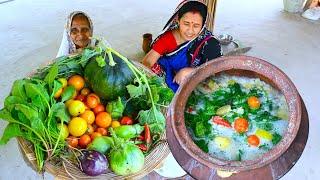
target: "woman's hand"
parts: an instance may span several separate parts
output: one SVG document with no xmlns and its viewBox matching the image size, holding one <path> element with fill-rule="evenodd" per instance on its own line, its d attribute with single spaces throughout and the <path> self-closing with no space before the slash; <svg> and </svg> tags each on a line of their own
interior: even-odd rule
<svg viewBox="0 0 320 180">
<path fill-rule="evenodd" d="M 192 72 L 194 68 L 189 67 L 185 67 L 187 68 L 184 68 L 179 71 L 178 72 L 175 76 L 173 80 L 173 82 L 175 82 L 180 85 L 185 78 Z"/>
<path fill-rule="evenodd" d="M 143 64 L 148 67 L 150 68 L 157 62 L 161 55 L 157 52 L 152 49 L 151 49 L 144 58 L 143 57 L 142 64 Z"/>
</svg>

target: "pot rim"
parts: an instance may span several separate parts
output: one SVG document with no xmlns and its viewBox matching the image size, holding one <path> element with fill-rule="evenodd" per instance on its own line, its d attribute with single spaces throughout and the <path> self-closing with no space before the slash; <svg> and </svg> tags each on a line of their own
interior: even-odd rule
<svg viewBox="0 0 320 180">
<path fill-rule="evenodd" d="M 278 68 L 270 63 L 261 59 L 249 56 L 245 56 L 235 56 L 221 57 L 203 64 L 192 72 L 192 75 L 188 76 L 186 80 L 182 83 L 174 97 L 170 109 L 170 116 L 173 133 L 181 148 L 198 162 L 212 169 L 218 169 L 226 171 L 238 172 L 262 167 L 272 162 L 282 155 L 290 146 L 298 132 L 301 120 L 301 112 L 302 114 L 300 97 L 296 88 L 287 75 Z M 289 113 L 288 126 L 284 135 L 279 143 L 270 150 L 261 156 L 253 160 L 241 161 L 231 161 L 219 159 L 211 156 L 207 153 L 203 152 L 192 140 L 185 126 L 184 116 L 185 106 L 189 96 L 195 87 L 201 82 L 207 78 L 217 73 L 220 73 L 228 70 L 239 70 L 250 71 L 257 76 L 261 76 L 272 82 L 276 87 L 285 97 L 288 107 Z M 197 83 L 189 85 L 189 81 L 193 81 Z M 267 82 L 265 83 L 269 84 L 271 83 Z"/>
</svg>

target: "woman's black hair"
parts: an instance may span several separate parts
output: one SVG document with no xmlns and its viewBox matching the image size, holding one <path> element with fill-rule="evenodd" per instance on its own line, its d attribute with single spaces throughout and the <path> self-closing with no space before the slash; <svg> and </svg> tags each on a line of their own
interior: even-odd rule
<svg viewBox="0 0 320 180">
<path fill-rule="evenodd" d="M 206 19 L 207 13 L 207 9 L 205 5 L 199 2 L 195 1 L 192 1 L 188 2 L 181 7 L 178 12 L 178 19 L 181 19 L 184 14 L 188 12 L 199 12 L 203 19 L 203 24 L 204 24 Z"/>
</svg>

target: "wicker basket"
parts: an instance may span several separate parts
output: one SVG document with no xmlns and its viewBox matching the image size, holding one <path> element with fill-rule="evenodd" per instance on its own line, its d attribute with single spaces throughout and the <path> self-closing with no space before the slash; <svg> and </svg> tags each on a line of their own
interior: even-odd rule
<svg viewBox="0 0 320 180">
<path fill-rule="evenodd" d="M 137 173 L 126 176 L 119 176 L 110 171 L 104 174 L 97 176 L 92 177 L 85 174 L 81 171 L 77 165 L 68 161 L 63 161 L 59 165 L 49 161 L 44 164 L 44 170 L 54 176 L 58 179 L 140 179 L 150 173 L 156 167 L 167 157 L 170 152 L 168 144 L 166 140 L 166 136 L 165 131 L 160 138 L 159 143 L 153 149 L 145 158 L 144 168 Z M 23 156 L 24 161 L 34 170 L 36 171 L 37 164 L 32 144 L 26 140 L 18 137 L 17 139 L 19 147 L 19 149 Z M 138 62 L 132 61 L 133 64 L 140 69 L 144 70 L 148 74 L 152 76 L 154 73 Z M 36 71 L 34 71 L 28 76 L 32 76 Z M 55 60 L 52 61 L 46 64 L 46 65 L 51 63 L 55 61 Z"/>
</svg>

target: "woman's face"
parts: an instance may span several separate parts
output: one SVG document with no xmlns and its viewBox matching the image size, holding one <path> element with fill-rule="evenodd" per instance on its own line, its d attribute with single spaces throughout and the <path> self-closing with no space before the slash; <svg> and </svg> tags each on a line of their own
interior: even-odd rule
<svg viewBox="0 0 320 180">
<path fill-rule="evenodd" d="M 93 36 L 92 35 L 89 22 L 88 22 L 87 18 L 86 18 L 82 16 L 77 16 L 73 18 L 71 26 L 70 35 L 73 42 L 76 46 L 76 48 L 82 48 L 86 47 L 89 43 L 90 41 L 89 37 Z"/>
<path fill-rule="evenodd" d="M 203 19 L 199 12 L 187 12 L 180 18 L 179 23 L 179 31 L 182 38 L 187 41 L 191 40 L 197 36 L 200 32 L 202 28 Z"/>
</svg>

